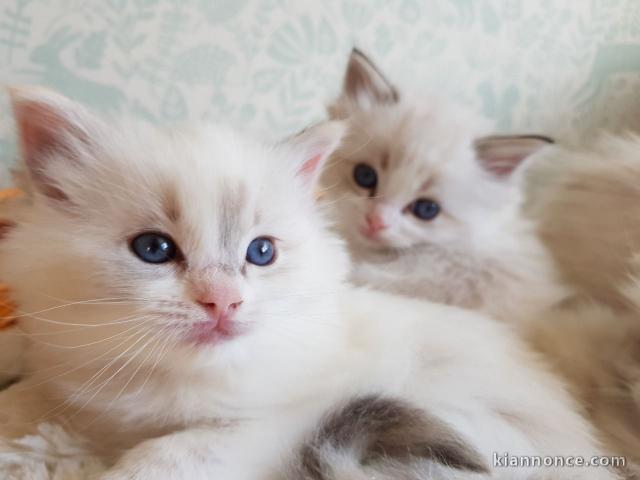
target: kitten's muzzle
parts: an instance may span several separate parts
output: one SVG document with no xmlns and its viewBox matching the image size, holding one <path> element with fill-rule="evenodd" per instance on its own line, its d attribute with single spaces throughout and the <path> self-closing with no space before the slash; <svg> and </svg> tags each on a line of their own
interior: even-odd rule
<svg viewBox="0 0 640 480">
<path fill-rule="evenodd" d="M 202 322 L 197 328 L 214 334 L 225 336 L 231 336 L 235 329 L 233 327 L 234 318 L 236 313 L 243 303 L 242 295 L 235 279 L 228 275 L 217 272 L 213 277 L 206 280 L 202 279 L 194 290 L 195 296 L 194 300 L 204 311 L 208 319 L 206 322 Z"/>
<path fill-rule="evenodd" d="M 208 294 L 200 296 L 196 301 L 206 312 L 210 320 L 216 324 L 220 324 L 224 321 L 231 321 L 235 313 L 242 304 L 243 300 L 238 289 L 232 286 L 224 285 L 216 285 Z"/>
<path fill-rule="evenodd" d="M 367 225 L 362 230 L 363 235 L 371 239 L 376 237 L 380 231 L 385 230 L 388 226 L 383 217 L 380 213 L 374 211 L 366 214 L 365 217 L 366 223 Z"/>
</svg>

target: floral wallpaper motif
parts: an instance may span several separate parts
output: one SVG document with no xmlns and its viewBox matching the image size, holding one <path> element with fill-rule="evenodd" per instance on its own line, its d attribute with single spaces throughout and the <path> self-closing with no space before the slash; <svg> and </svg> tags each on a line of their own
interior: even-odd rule
<svg viewBox="0 0 640 480">
<path fill-rule="evenodd" d="M 354 44 L 364 49 L 394 80 L 418 91 L 440 92 L 495 118 L 501 130 L 537 130 L 568 138 L 589 133 L 599 127 L 640 129 L 640 2 L 634 0 L 344 0 L 1 0 L 0 5 L 0 82 L 47 85 L 103 112 L 133 114 L 154 122 L 178 122 L 192 118 L 220 119 L 278 137 L 323 116 L 323 102 L 337 92 L 347 53 Z M 14 143 L 4 103 L 0 123 L 0 165 L 9 165 L 14 157 Z"/>
</svg>

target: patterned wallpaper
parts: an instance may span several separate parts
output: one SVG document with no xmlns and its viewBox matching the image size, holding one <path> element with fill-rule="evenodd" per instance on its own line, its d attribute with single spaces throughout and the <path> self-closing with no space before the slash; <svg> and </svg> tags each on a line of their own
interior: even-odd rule
<svg viewBox="0 0 640 480">
<path fill-rule="evenodd" d="M 48 85 L 94 108 L 107 112 L 133 114 L 155 122 L 178 122 L 191 118 L 222 119 L 278 137 L 323 116 L 323 102 L 337 91 L 346 56 L 354 44 L 366 51 L 398 83 L 419 91 L 442 92 L 495 118 L 502 130 L 538 130 L 566 137 L 588 133 L 599 126 L 640 128 L 640 0 L 624 0 L 0 0 L 0 82 Z M 5 102 L 0 115 L 0 165 L 12 162 L 14 147 Z"/>
</svg>

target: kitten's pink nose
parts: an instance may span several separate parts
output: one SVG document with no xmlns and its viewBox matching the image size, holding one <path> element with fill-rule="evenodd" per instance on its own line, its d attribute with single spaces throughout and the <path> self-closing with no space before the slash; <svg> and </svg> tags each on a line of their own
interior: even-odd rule
<svg viewBox="0 0 640 480">
<path fill-rule="evenodd" d="M 369 234 L 374 235 L 380 231 L 387 228 L 387 224 L 385 222 L 383 218 L 379 213 L 375 212 L 371 212 L 366 214 L 365 218 L 366 220 Z"/>
<path fill-rule="evenodd" d="M 224 328 L 227 323 L 232 319 L 235 313 L 242 303 L 243 300 L 239 291 L 233 284 L 218 282 L 210 289 L 203 293 L 197 298 L 197 302 L 205 309 L 211 321 Z"/>
</svg>

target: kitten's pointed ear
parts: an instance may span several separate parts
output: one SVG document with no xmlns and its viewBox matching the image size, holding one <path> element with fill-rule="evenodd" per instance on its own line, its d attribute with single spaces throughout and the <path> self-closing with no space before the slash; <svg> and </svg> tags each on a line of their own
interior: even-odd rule
<svg viewBox="0 0 640 480">
<path fill-rule="evenodd" d="M 339 145 L 346 132 L 346 126 L 343 122 L 337 121 L 329 121 L 317 124 L 304 130 L 288 140 L 287 143 L 292 149 L 297 161 L 296 169 L 297 175 L 303 179 L 306 184 L 313 188 L 316 186 L 324 165 L 327 160 Z"/>
<path fill-rule="evenodd" d="M 339 116 L 341 102 L 348 102 L 365 111 L 375 105 L 392 104 L 398 101 L 399 95 L 397 90 L 385 77 L 370 59 L 358 49 L 354 48 L 350 54 L 344 78 L 341 96 L 329 109 L 335 118 Z"/>
<path fill-rule="evenodd" d="M 554 143 L 554 140 L 548 137 L 539 135 L 494 135 L 477 139 L 474 143 L 474 147 L 480 164 L 488 171 L 501 178 L 509 178 L 527 158 L 546 147 Z"/>
<path fill-rule="evenodd" d="M 86 128 L 90 117 L 81 106 L 54 92 L 36 87 L 12 87 L 8 89 L 13 110 L 21 154 L 29 185 L 51 199 L 58 201 L 67 201 L 68 197 L 56 180 L 54 170 L 49 164 L 54 161 L 77 162 L 90 143 L 90 136 Z"/>
</svg>

